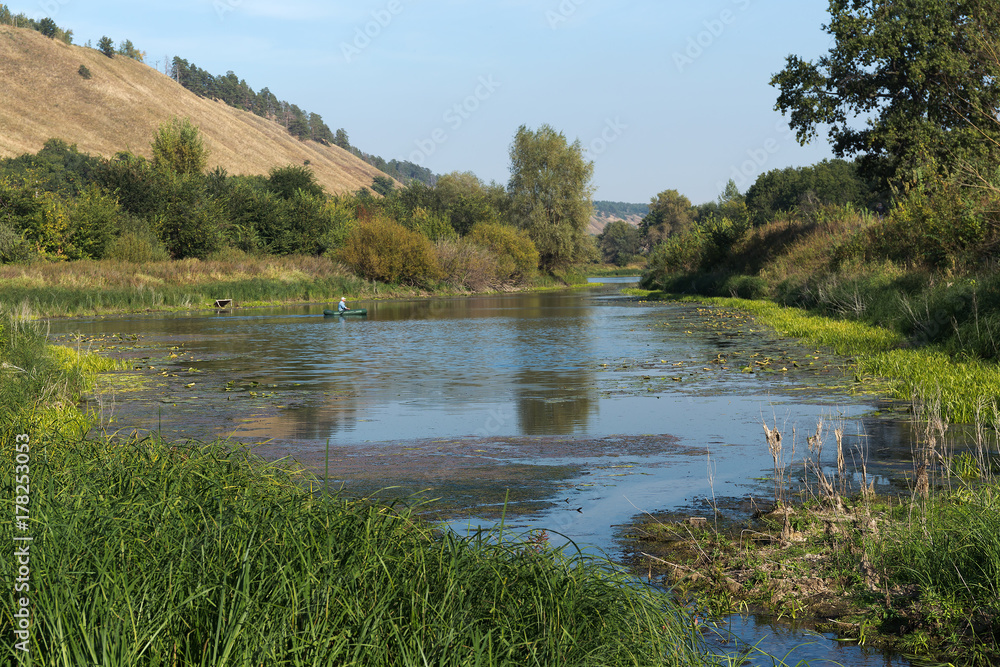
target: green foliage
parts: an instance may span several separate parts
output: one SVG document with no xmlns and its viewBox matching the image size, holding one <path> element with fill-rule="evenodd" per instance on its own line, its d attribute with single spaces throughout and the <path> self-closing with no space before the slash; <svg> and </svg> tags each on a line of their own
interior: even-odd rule
<svg viewBox="0 0 1000 667">
<path fill-rule="evenodd" d="M 502 280 L 522 280 L 530 277 L 536 273 L 539 263 L 539 254 L 528 232 L 497 223 L 482 222 L 475 225 L 470 231 L 466 238 L 471 242 L 490 251 L 497 261 L 498 278 Z"/>
<path fill-rule="evenodd" d="M 114 58 L 115 53 L 116 53 L 113 41 L 109 36 L 102 36 L 98 43 L 98 50 L 109 58 Z"/>
<path fill-rule="evenodd" d="M 47 37 L 54 38 L 56 35 L 58 28 L 53 19 L 49 17 L 45 17 L 38 21 L 37 28 L 38 32 Z"/>
<path fill-rule="evenodd" d="M 89 69 L 85 65 L 81 64 L 78 70 L 78 73 L 83 79 L 88 80 L 92 78 L 92 75 Z"/>
<path fill-rule="evenodd" d="M 7 175 L 24 183 L 31 183 L 32 187 L 73 197 L 87 187 L 95 178 L 101 163 L 100 159 L 78 151 L 76 145 L 70 145 L 60 139 L 48 139 L 37 154 L 24 154 L 17 157 L 0 160 L 0 176 Z"/>
<path fill-rule="evenodd" d="M 799 210 L 805 213 L 822 205 L 853 205 L 859 208 L 866 208 L 876 196 L 873 186 L 859 175 L 856 163 L 836 159 L 831 161 L 825 160 L 809 167 L 789 167 L 782 169 L 775 169 L 760 175 L 746 192 L 746 206 L 755 225 L 760 225 L 772 220 L 777 213 Z"/>
<path fill-rule="evenodd" d="M 392 179 L 386 176 L 376 176 L 373 180 L 371 188 L 376 193 L 383 196 L 388 196 L 393 192 L 395 185 Z"/>
<path fill-rule="evenodd" d="M 425 236 L 432 241 L 447 239 L 455 239 L 458 235 L 445 216 L 417 207 L 405 221 L 404 226 Z"/>
<path fill-rule="evenodd" d="M 686 233 L 671 235 L 653 249 L 648 258 L 647 273 L 643 280 L 643 286 L 662 288 L 666 286 L 665 279 L 671 275 L 681 273 L 691 273 L 695 271 L 701 266 L 704 254 L 704 238 L 699 228 L 693 228 Z"/>
<path fill-rule="evenodd" d="M 324 197 L 324 191 L 322 187 L 317 181 L 312 170 L 305 166 L 289 165 L 282 167 L 276 167 L 271 169 L 267 180 L 270 191 L 287 200 L 293 199 L 300 190 L 306 194 L 316 197 Z"/>
<path fill-rule="evenodd" d="M 414 285 L 427 285 L 440 277 L 440 271 L 432 243 L 422 234 L 408 229 L 388 218 L 378 216 L 360 221 L 348 234 L 344 247 L 336 255 L 357 273 L 367 279 L 391 283 L 400 283 Z"/>
<path fill-rule="evenodd" d="M 136 49 L 132 42 L 127 39 L 121 42 L 117 50 L 118 54 L 144 63 L 145 53 Z"/>
<path fill-rule="evenodd" d="M 649 208 L 649 213 L 643 218 L 640 228 L 646 249 L 652 248 L 672 235 L 680 234 L 690 229 L 694 222 L 696 212 L 689 199 L 675 190 L 665 190 L 652 199 Z"/>
<path fill-rule="evenodd" d="M 182 119 L 175 117 L 168 122 L 161 124 L 152 142 L 153 166 L 168 169 L 180 175 L 199 174 L 205 170 L 209 153 L 199 131 L 188 118 Z"/>
<path fill-rule="evenodd" d="M 25 241 L 22 235 L 7 224 L 0 222 L 0 264 L 6 264 L 26 262 L 32 257 L 32 251 L 30 245 Z"/>
<path fill-rule="evenodd" d="M 160 174 L 160 208 L 154 219 L 155 229 L 158 237 L 164 244 L 171 256 L 177 259 L 191 257 L 202 258 L 221 247 L 224 232 L 228 222 L 223 208 L 218 201 L 207 197 L 205 178 L 199 174 L 183 174 L 158 170 Z"/>
<path fill-rule="evenodd" d="M 121 221 L 123 214 L 116 200 L 105 193 L 95 185 L 91 185 L 74 200 L 69 215 L 70 235 L 80 257 L 97 259 L 104 258 L 107 247 L 122 226 Z"/>
<path fill-rule="evenodd" d="M 570 145 L 563 134 L 555 131 L 550 125 L 543 125 L 535 132 L 522 125 L 518 130 L 510 149 L 511 175 L 508 188 L 511 200 L 511 216 L 516 225 L 528 231 L 539 253 L 541 267 L 548 270 L 574 262 L 589 259 L 594 248 L 585 233 L 592 211 L 591 196 L 593 189 L 590 183 L 593 173 L 593 163 L 584 159 L 582 146 L 578 139 Z"/>
<path fill-rule="evenodd" d="M 153 219 L 162 207 L 162 194 L 166 187 L 168 173 L 163 170 L 155 170 L 152 164 L 144 158 L 123 151 L 110 159 L 101 162 L 95 172 L 95 182 L 117 198 L 122 209 L 134 216 L 146 219 Z"/>
<path fill-rule="evenodd" d="M 598 245 L 604 262 L 614 263 L 618 266 L 625 266 L 634 261 L 642 249 L 642 243 L 641 232 L 634 226 L 622 220 L 616 220 L 607 224 L 598 238 Z"/>
<path fill-rule="evenodd" d="M 790 124 L 803 144 L 815 136 L 820 125 L 829 126 L 828 136 L 838 157 L 858 155 L 865 173 L 885 179 L 908 179 L 930 159 L 946 170 L 952 164 L 997 153 L 1000 126 L 995 121 L 1000 105 L 1000 61 L 997 57 L 995 37 L 1000 31 L 1000 16 L 994 2 L 985 0 L 924 0 L 902 3 L 885 0 L 832 0 L 829 9 L 832 20 L 824 27 L 835 45 L 815 63 L 789 55 L 785 69 L 772 78 L 771 84 L 781 89 L 776 108 L 790 115 Z M 850 125 L 859 119 L 865 119 L 861 129 Z"/>
<path fill-rule="evenodd" d="M 169 260 L 170 256 L 167 252 L 153 235 L 134 231 L 127 231 L 116 236 L 105 248 L 104 257 L 108 259 L 135 264 L 141 264 Z"/>
</svg>

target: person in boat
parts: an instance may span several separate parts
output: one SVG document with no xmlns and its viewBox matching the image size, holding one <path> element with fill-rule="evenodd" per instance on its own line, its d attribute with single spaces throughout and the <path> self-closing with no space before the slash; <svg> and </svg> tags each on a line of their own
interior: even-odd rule
<svg viewBox="0 0 1000 667">
<path fill-rule="evenodd" d="M 343 312 L 349 310 L 349 309 L 346 303 L 346 297 L 342 297 L 338 305 L 338 312 Z"/>
</svg>

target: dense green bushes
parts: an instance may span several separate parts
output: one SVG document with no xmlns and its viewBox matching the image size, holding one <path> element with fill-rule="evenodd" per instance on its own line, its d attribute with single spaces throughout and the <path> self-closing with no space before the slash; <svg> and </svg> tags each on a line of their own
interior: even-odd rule
<svg viewBox="0 0 1000 667">
<path fill-rule="evenodd" d="M 460 289 L 497 288 L 530 278 L 537 270 L 540 255 L 528 234 L 503 223 L 509 206 L 506 190 L 495 184 L 485 185 L 470 173 L 443 176 L 435 188 L 416 181 L 401 189 L 384 185 L 382 198 L 365 189 L 353 194 L 328 196 L 307 166 L 293 165 L 272 169 L 267 176 L 229 176 L 221 167 L 204 174 L 206 151 L 198 132 L 189 122 L 176 119 L 162 126 L 154 139 L 152 161 L 126 152 L 109 159 L 93 158 L 58 140 L 49 141 L 38 154 L 0 161 L 0 263 L 46 260 L 109 259 L 139 263 L 164 259 L 205 258 L 231 247 L 249 255 L 322 255 L 341 258 L 367 279 L 426 286 L 442 280 Z"/>
<path fill-rule="evenodd" d="M 349 266 L 359 275 L 367 279 L 390 283 L 403 283 L 415 285 L 425 285 L 439 278 L 441 274 L 433 245 L 427 237 L 406 228 L 394 221 L 384 217 L 378 216 L 358 223 L 350 233 L 343 248 L 338 253 L 339 259 Z"/>
</svg>

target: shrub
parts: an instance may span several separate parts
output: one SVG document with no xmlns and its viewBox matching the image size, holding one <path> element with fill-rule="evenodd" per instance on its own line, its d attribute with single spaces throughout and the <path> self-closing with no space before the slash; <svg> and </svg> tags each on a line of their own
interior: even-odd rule
<svg viewBox="0 0 1000 667">
<path fill-rule="evenodd" d="M 85 65 L 81 64 L 78 70 L 78 73 L 83 79 L 88 80 L 92 78 L 92 75 L 89 69 Z"/>
<path fill-rule="evenodd" d="M 169 254 L 153 237 L 134 231 L 129 231 L 120 235 L 110 242 L 105 250 L 104 258 L 137 264 L 169 260 Z"/>
<path fill-rule="evenodd" d="M 6 224 L 0 223 L 0 263 L 15 263 L 26 262 L 32 257 L 32 251 L 30 245 L 24 240 L 22 236 Z"/>
<path fill-rule="evenodd" d="M 498 223 L 481 222 L 474 225 L 466 238 L 472 243 L 488 250 L 494 254 L 497 264 L 498 278 L 502 280 L 522 280 L 533 275 L 537 270 L 540 261 L 538 249 L 526 231 Z"/>
<path fill-rule="evenodd" d="M 466 240 L 439 240 L 436 245 L 437 260 L 442 272 L 443 279 L 455 286 L 474 291 L 481 291 L 495 286 L 499 283 L 498 276 L 498 265 L 496 257 L 484 249 Z"/>
<path fill-rule="evenodd" d="M 420 233 L 433 241 L 438 241 L 444 239 L 455 239 L 457 235 L 449 220 L 444 216 L 418 206 L 408 218 L 406 226 L 412 230 Z"/>
<path fill-rule="evenodd" d="M 269 173 L 267 184 L 268 190 L 285 199 L 292 199 L 298 191 L 303 191 L 308 194 L 317 197 L 323 197 L 325 193 L 322 187 L 317 181 L 313 172 L 308 167 L 295 165 L 272 168 Z"/>
<path fill-rule="evenodd" d="M 120 220 L 122 212 L 114 198 L 101 191 L 97 186 L 91 185 L 76 199 L 69 215 L 73 243 L 83 257 L 98 259 L 103 258 L 107 247 L 116 231 L 120 228 Z"/>
<path fill-rule="evenodd" d="M 735 275 L 726 279 L 721 286 L 720 291 L 734 297 L 746 299 L 762 299 L 768 296 L 769 292 L 767 283 L 762 277 L 758 276 Z"/>
<path fill-rule="evenodd" d="M 203 172 L 207 164 L 209 152 L 205 146 L 199 130 L 187 118 L 181 119 L 174 117 L 170 122 L 161 124 L 152 142 L 153 166 L 163 166 L 179 174 L 197 174 Z"/>
<path fill-rule="evenodd" d="M 393 220 L 378 216 L 360 222 L 352 229 L 346 240 L 345 246 L 338 252 L 338 258 L 364 278 L 389 283 L 402 283 L 414 285 L 425 285 L 441 276 L 433 244 L 425 236 L 407 229 Z"/>
<path fill-rule="evenodd" d="M 664 241 L 653 248 L 648 260 L 648 270 L 642 284 L 656 287 L 662 289 L 668 277 L 673 274 L 694 272 L 701 266 L 704 254 L 705 241 L 703 235 L 696 227 L 687 232 L 667 237 Z"/>
</svg>

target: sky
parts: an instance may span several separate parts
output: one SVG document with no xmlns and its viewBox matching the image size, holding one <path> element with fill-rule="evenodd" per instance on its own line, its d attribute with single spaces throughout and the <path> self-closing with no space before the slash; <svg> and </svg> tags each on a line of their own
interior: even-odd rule
<svg viewBox="0 0 1000 667">
<path fill-rule="evenodd" d="M 831 39 L 821 28 L 828 18 L 827 0 L 357 0 L 352 2 L 321 0 L 35 0 L 7 3 L 14 13 L 52 17 L 61 28 L 72 30 L 75 44 L 96 43 L 105 34 L 118 43 L 127 38 L 146 55 L 146 63 L 163 71 L 165 62 L 177 55 L 217 76 L 232 70 L 255 90 L 268 87 L 277 97 L 321 115 L 332 130 L 344 127 L 353 145 L 368 153 L 417 163 L 435 172 L 472 171 L 485 182 L 509 180 L 509 145 L 521 124 L 535 130 L 545 123 L 582 145 L 594 166 L 594 199 L 646 203 L 660 191 L 675 189 L 697 204 L 716 199 L 731 178 L 744 193 L 758 175 L 772 169 L 813 164 L 832 155 L 823 133 L 809 145 L 800 147 L 782 115 L 773 109 L 778 91 L 768 84 L 790 53 L 812 61 L 831 49 Z"/>
</svg>

